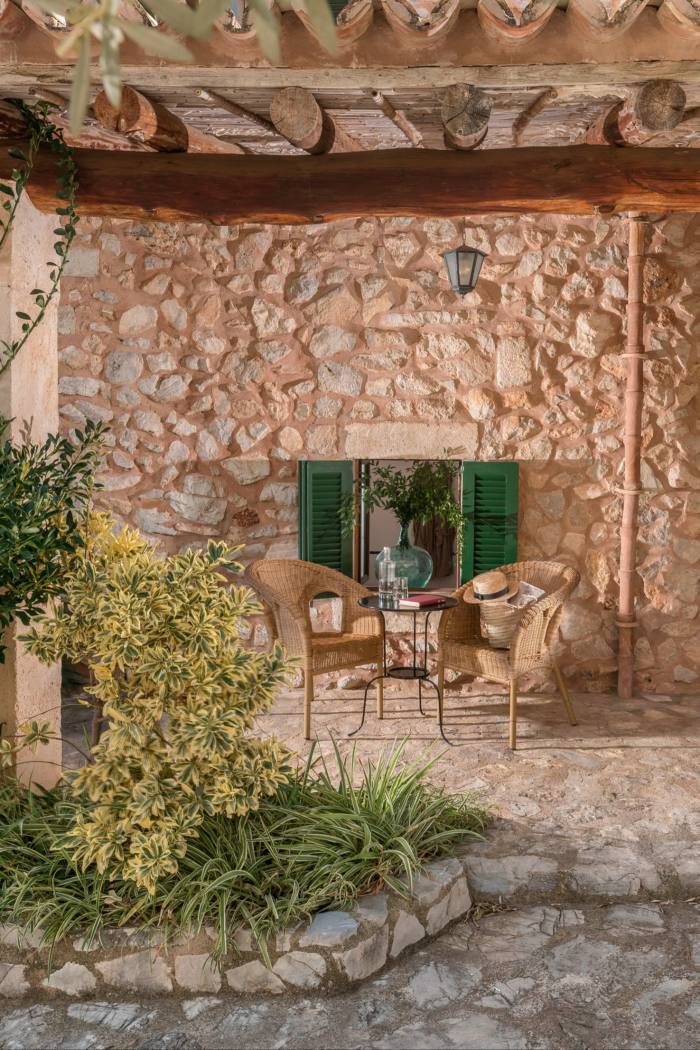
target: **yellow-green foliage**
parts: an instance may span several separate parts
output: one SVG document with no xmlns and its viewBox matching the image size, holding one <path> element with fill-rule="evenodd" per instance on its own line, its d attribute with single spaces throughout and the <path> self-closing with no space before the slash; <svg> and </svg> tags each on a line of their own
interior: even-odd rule
<svg viewBox="0 0 700 1050">
<path fill-rule="evenodd" d="M 30 650 L 47 662 L 63 656 L 88 662 L 96 683 L 87 689 L 102 707 L 108 727 L 93 750 L 94 762 L 70 775 L 73 793 L 89 802 L 68 836 L 77 863 L 126 878 L 153 894 L 159 878 L 175 871 L 191 836 L 207 814 L 221 813 L 236 818 L 258 808 L 261 797 L 272 794 L 287 777 L 284 751 L 278 743 L 249 736 L 256 714 L 267 709 L 289 669 L 279 648 L 267 655 L 243 647 L 239 640 L 239 621 L 260 609 L 250 589 L 227 584 L 219 569 L 236 568 L 230 548 L 210 542 L 206 551 L 192 551 L 164 558 L 135 531 L 126 527 L 117 533 L 109 516 L 92 515 L 87 546 L 73 560 L 65 583 L 66 601 L 26 637 Z"/>
</svg>

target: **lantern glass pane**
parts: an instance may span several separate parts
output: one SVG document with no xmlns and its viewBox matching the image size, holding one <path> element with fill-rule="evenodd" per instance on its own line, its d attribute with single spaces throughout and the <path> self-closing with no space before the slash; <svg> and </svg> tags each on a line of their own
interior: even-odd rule
<svg viewBox="0 0 700 1050">
<path fill-rule="evenodd" d="M 481 251 L 475 249 L 474 256 L 474 263 L 472 277 L 472 286 L 474 287 L 478 280 L 485 256 Z"/>
<path fill-rule="evenodd" d="M 463 288 L 472 288 L 474 284 L 474 266 L 476 257 L 474 250 L 466 250 L 462 249 L 457 252 L 459 264 L 459 285 Z"/>
<path fill-rule="evenodd" d="M 451 286 L 454 291 L 459 291 L 458 270 L 458 264 L 457 262 L 458 252 L 456 250 L 444 253 L 444 257 L 446 264 L 448 273 L 448 277 Z"/>
</svg>

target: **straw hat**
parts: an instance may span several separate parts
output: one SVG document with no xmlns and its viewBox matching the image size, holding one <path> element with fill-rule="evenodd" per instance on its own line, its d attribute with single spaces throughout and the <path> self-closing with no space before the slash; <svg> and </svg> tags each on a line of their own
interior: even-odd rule
<svg viewBox="0 0 700 1050">
<path fill-rule="evenodd" d="M 519 584 L 517 580 L 511 583 L 503 571 L 495 570 L 476 575 L 467 585 L 463 596 L 465 602 L 472 604 L 485 604 L 499 602 L 504 602 L 518 593 Z"/>
</svg>

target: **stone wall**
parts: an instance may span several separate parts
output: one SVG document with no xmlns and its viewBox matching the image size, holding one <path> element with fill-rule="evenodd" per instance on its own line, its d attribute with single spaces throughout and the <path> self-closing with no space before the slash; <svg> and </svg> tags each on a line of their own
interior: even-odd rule
<svg viewBox="0 0 700 1050">
<path fill-rule="evenodd" d="M 615 608 L 621 473 L 626 224 L 619 219 L 526 216 L 452 221 L 360 220 L 313 227 L 224 227 L 84 221 L 61 293 L 60 409 L 65 429 L 96 417 L 112 426 L 100 501 L 172 551 L 211 535 L 246 545 L 243 558 L 297 556 L 296 459 L 437 456 L 452 448 L 464 459 L 518 459 L 521 463 L 520 556 L 564 559 L 580 567 L 583 579 L 563 623 L 564 665 L 579 688 L 605 688 L 614 685 Z M 700 299 L 700 218 L 676 215 L 655 227 L 645 277 L 648 308 L 643 484 L 639 557 L 643 582 L 637 650 L 640 688 L 658 691 L 694 690 L 700 678 L 698 627 L 698 564 L 700 560 L 700 501 L 697 321 Z M 462 300 L 451 294 L 440 253 L 464 240 L 489 252 L 476 293 Z"/>
</svg>

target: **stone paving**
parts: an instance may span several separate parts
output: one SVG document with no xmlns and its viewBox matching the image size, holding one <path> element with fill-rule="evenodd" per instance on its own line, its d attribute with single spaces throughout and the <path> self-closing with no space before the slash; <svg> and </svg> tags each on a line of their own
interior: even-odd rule
<svg viewBox="0 0 700 1050">
<path fill-rule="evenodd" d="M 519 704 L 519 748 L 514 754 L 507 746 L 507 700 L 501 689 L 479 683 L 446 693 L 445 733 L 454 746 L 448 748 L 438 736 L 432 696 L 423 702 L 432 717 L 421 718 L 417 701 L 388 688 L 384 721 L 376 720 L 373 696 L 364 728 L 352 740 L 346 735 L 360 723 L 362 690 L 330 691 L 314 704 L 312 725 L 325 755 L 332 751 L 331 733 L 345 752 L 356 742 L 359 758 L 373 758 L 395 741 L 406 737 L 406 757 L 441 752 L 430 778 L 452 790 L 475 789 L 492 801 L 496 816 L 486 843 L 472 848 L 470 883 L 475 896 L 548 901 L 554 892 L 561 898 L 667 896 L 675 899 L 700 893 L 700 696 L 645 695 L 624 701 L 610 694 L 580 693 L 573 697 L 580 724 L 569 726 L 559 697 L 553 694 L 525 695 Z M 271 713 L 260 720 L 261 731 L 274 733 L 302 756 L 309 752 L 301 733 L 301 694 L 295 691 L 280 697 Z"/>
<path fill-rule="evenodd" d="M 5 1050 L 203 1050 L 272 1050 L 276 1048 L 375 1048 L 381 1050 L 437 1050 L 444 1047 L 465 1050 L 578 1050 L 639 1050 L 700 1048 L 700 908 L 695 904 L 638 903 L 580 907 L 534 906 L 487 915 L 475 922 L 462 922 L 396 966 L 343 995 L 239 1001 L 222 995 L 206 995 L 174 1001 L 120 998 L 80 1000 L 63 1005 L 46 998 L 24 1006 L 0 1006 L 0 1049 Z"/>
</svg>

